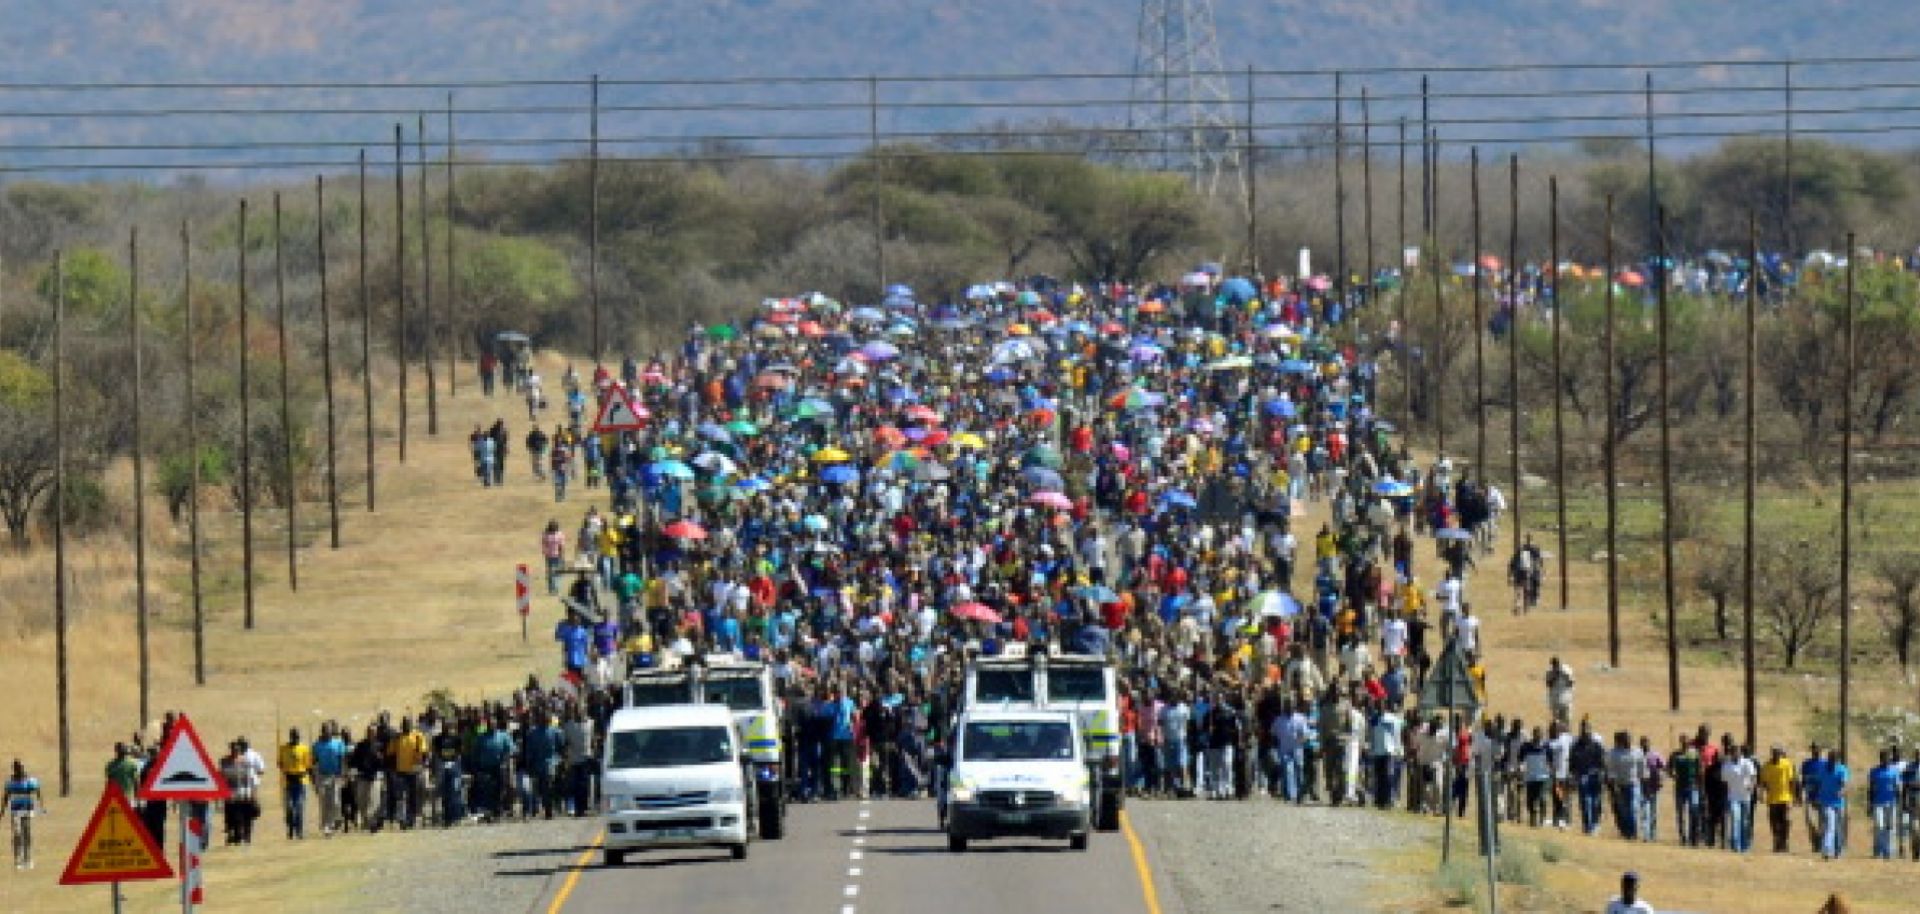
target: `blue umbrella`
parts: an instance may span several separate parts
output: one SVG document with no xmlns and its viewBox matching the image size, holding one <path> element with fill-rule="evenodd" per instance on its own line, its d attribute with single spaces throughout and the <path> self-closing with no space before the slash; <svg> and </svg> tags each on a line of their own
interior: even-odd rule
<svg viewBox="0 0 1920 914">
<path fill-rule="evenodd" d="M 1197 507 L 1197 500 L 1190 494 L 1179 491 L 1172 491 L 1162 495 L 1161 500 L 1163 504 L 1190 509 Z"/>
<path fill-rule="evenodd" d="M 1258 294 L 1254 284 L 1246 278 L 1240 277 L 1232 277 L 1223 282 L 1220 288 L 1220 293 L 1229 301 L 1235 304 L 1243 304 L 1257 298 Z"/>
<path fill-rule="evenodd" d="M 1301 607 L 1298 601 L 1289 594 L 1278 591 L 1266 591 L 1257 598 L 1258 614 L 1264 617 L 1289 617 L 1300 614 Z"/>
<path fill-rule="evenodd" d="M 885 313 L 876 308 L 868 307 L 861 307 L 849 312 L 848 319 L 857 322 L 881 322 L 887 319 Z"/>
<path fill-rule="evenodd" d="M 771 483 L 758 477 L 749 477 L 738 480 L 735 484 L 736 488 L 749 492 L 762 492 L 772 488 Z"/>
<path fill-rule="evenodd" d="M 697 427 L 696 432 L 700 437 L 717 442 L 731 442 L 733 437 L 731 432 L 725 427 L 716 423 L 706 422 Z"/>
<path fill-rule="evenodd" d="M 1446 528 L 1436 532 L 1433 537 L 1438 540 L 1469 540 L 1474 536 L 1471 532 L 1467 530 L 1459 528 Z"/>
<path fill-rule="evenodd" d="M 857 482 L 859 478 L 859 471 L 849 464 L 837 464 L 821 470 L 819 478 L 822 482 L 830 484 L 847 484 Z"/>
<path fill-rule="evenodd" d="M 1033 491 L 1062 491 L 1065 487 L 1063 479 L 1057 471 L 1044 466 L 1028 466 L 1021 471 L 1021 477 Z"/>
<path fill-rule="evenodd" d="M 1111 588 L 1103 585 L 1090 585 L 1081 587 L 1077 591 L 1077 595 L 1098 603 L 1109 603 L 1118 601 L 1119 597 Z"/>
<path fill-rule="evenodd" d="M 989 382 L 996 383 L 1004 383 L 1015 379 L 1016 373 L 1009 369 L 1002 367 L 997 367 L 992 369 L 986 374 L 986 378 Z"/>
<path fill-rule="evenodd" d="M 1405 497 L 1412 494 L 1412 487 L 1402 482 L 1389 479 L 1376 482 L 1371 490 L 1376 494 L 1390 497 Z"/>
<path fill-rule="evenodd" d="M 914 292 L 912 288 L 903 284 L 894 284 L 886 286 L 884 294 L 889 297 L 900 297 L 910 299 L 914 298 Z"/>
<path fill-rule="evenodd" d="M 677 460 L 668 460 L 658 462 L 652 465 L 653 470 L 662 475 L 677 479 L 693 479 L 695 474 L 691 467 L 685 463 Z"/>
<path fill-rule="evenodd" d="M 1310 373 L 1316 369 L 1313 363 L 1303 360 L 1295 359 L 1291 359 L 1282 362 L 1280 367 L 1283 372 L 1294 373 Z"/>
<path fill-rule="evenodd" d="M 1265 409 L 1268 415 L 1281 418 L 1294 418 L 1297 414 L 1297 405 L 1290 400 L 1276 399 L 1267 402 Z"/>
</svg>

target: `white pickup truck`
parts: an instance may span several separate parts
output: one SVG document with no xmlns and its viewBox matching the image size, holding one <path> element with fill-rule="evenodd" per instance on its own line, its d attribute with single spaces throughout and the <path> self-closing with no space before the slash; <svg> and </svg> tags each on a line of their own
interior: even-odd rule
<svg viewBox="0 0 1920 914">
<path fill-rule="evenodd" d="M 611 718 L 605 749 L 602 789 L 606 830 L 603 858 L 608 866 L 622 865 L 628 851 L 658 848 L 727 847 L 735 860 L 746 858 L 753 817 L 753 793 L 749 787 L 745 752 L 732 713 L 725 705 L 676 705 L 622 709 Z"/>
<path fill-rule="evenodd" d="M 1067 711 L 974 709 L 961 714 L 956 723 L 945 792 L 945 823 L 950 851 L 964 852 L 972 840 L 1009 836 L 1067 838 L 1073 850 L 1087 849 L 1095 798 L 1077 716 Z"/>
</svg>

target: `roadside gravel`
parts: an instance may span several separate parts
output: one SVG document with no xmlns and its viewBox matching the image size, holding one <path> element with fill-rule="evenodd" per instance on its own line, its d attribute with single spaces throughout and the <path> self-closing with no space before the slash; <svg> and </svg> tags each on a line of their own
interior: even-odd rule
<svg viewBox="0 0 1920 914">
<path fill-rule="evenodd" d="M 1128 817 L 1149 847 L 1156 868 L 1188 914 L 1223 912 L 1351 912 L 1379 910 L 1384 902 L 1405 888 L 1399 876 L 1383 875 L 1373 861 L 1425 838 L 1415 823 L 1370 810 L 1290 805 L 1271 800 L 1199 801 L 1129 800 Z"/>
<path fill-rule="evenodd" d="M 564 878 L 599 830 L 598 817 L 463 826 L 448 830 L 429 829 L 363 838 L 375 841 L 394 839 L 393 848 L 364 872 L 363 910 L 405 912 L 409 914 L 465 914 L 532 911 L 552 883 Z"/>
</svg>

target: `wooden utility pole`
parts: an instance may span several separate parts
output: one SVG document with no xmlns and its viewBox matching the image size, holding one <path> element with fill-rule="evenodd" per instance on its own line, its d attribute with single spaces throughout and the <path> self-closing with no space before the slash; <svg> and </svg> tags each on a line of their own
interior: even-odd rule
<svg viewBox="0 0 1920 914">
<path fill-rule="evenodd" d="M 197 343 L 193 295 L 190 223 L 182 219 L 181 230 L 183 276 L 184 351 L 185 355 L 185 423 L 190 466 L 188 505 L 189 518 L 190 579 L 195 685 L 205 685 L 204 639 L 204 619 L 199 506 L 201 479 L 201 455 L 198 436 L 196 376 L 196 353 Z"/>
<path fill-rule="evenodd" d="M 238 296 L 241 445 L 240 452 L 242 533 L 243 627 L 252 630 L 255 618 L 254 581 L 253 495 L 250 357 L 247 252 L 247 201 L 243 198 L 240 202 L 238 229 Z"/>
<path fill-rule="evenodd" d="M 128 321 L 132 376 L 132 446 L 137 632 L 139 696 L 139 727 L 143 729 L 150 718 L 150 693 L 149 612 L 146 552 L 145 469 L 143 423 L 144 403 L 144 380 L 139 299 L 139 251 L 137 226 L 129 230 L 128 262 L 129 278 Z"/>
<path fill-rule="evenodd" d="M 358 285 L 361 325 L 362 384 L 365 436 L 366 509 L 370 513 L 376 510 L 375 411 L 372 375 L 372 310 L 368 272 L 368 243 L 367 166 L 366 151 L 361 149 L 358 158 Z"/>
<path fill-rule="evenodd" d="M 407 396 L 408 380 L 408 363 L 406 290 L 404 163 L 404 145 L 403 126 L 396 122 L 394 129 L 395 178 L 394 183 L 395 201 L 394 232 L 395 254 L 393 263 L 396 318 L 396 358 L 398 365 L 398 460 L 404 465 L 407 457 L 408 425 Z"/>
<path fill-rule="evenodd" d="M 869 75 L 869 140 L 873 174 L 871 199 L 878 291 L 883 296 L 887 283 L 887 271 L 885 251 L 885 217 L 882 198 L 884 177 L 883 158 L 880 145 L 878 121 L 879 99 L 877 76 Z"/>
<path fill-rule="evenodd" d="M 1750 210 L 1748 248 L 1750 271 L 1746 296 L 1744 382 L 1744 462 L 1742 588 L 1743 612 L 1743 704 L 1747 745 L 1758 747 L 1757 728 L 1755 625 L 1756 538 L 1755 534 L 1756 458 L 1756 354 L 1759 265 L 1757 237 L 1757 216 Z"/>
<path fill-rule="evenodd" d="M 592 358 L 597 368 L 602 362 L 604 350 L 597 266 L 599 242 L 599 77 L 594 73 L 590 88 L 588 227 L 589 258 L 588 265 Z"/>
<path fill-rule="evenodd" d="M 1430 277 L 1433 289 L 1434 333 L 1427 352 L 1433 378 L 1432 387 L 1434 407 L 1433 416 L 1435 426 L 1436 458 L 1444 457 L 1446 449 L 1447 418 L 1445 411 L 1445 381 L 1449 355 L 1444 324 L 1443 275 L 1446 271 L 1443 257 L 1438 246 L 1436 220 L 1429 221 L 1425 244 L 1427 254 L 1423 262 Z M 1431 180 L 1429 192 L 1437 204 L 1439 147 L 1436 133 L 1430 133 L 1429 138 Z"/>
<path fill-rule="evenodd" d="M 291 423 L 289 355 L 287 335 L 288 314 L 285 295 L 281 196 L 277 191 L 273 196 L 274 214 L 274 268 L 275 278 L 282 458 L 281 467 L 286 503 L 286 546 L 290 589 L 297 591 L 297 519 L 298 485 L 294 462 L 293 427 Z"/>
<path fill-rule="evenodd" d="M 446 210 L 446 269 L 447 361 L 446 365 L 449 397 L 457 395 L 458 358 L 461 350 L 460 313 L 463 304 L 459 297 L 458 277 L 455 271 L 455 141 L 454 94 L 449 92 L 446 117 L 447 135 L 445 168 L 446 186 L 444 191 Z"/>
<path fill-rule="evenodd" d="M 1346 189 L 1344 181 L 1345 145 L 1344 141 L 1343 74 L 1336 70 L 1334 74 L 1333 142 L 1335 183 L 1336 276 L 1333 286 L 1335 300 L 1341 309 L 1344 320 L 1351 321 L 1351 317 L 1345 313 L 1348 307 L 1348 270 L 1346 256 Z"/>
<path fill-rule="evenodd" d="M 324 176 L 316 176 L 316 212 L 321 215 L 316 220 L 316 252 L 322 337 L 321 341 L 326 430 L 327 496 L 329 511 L 330 547 L 337 550 L 342 545 L 339 506 L 333 350 L 326 250 L 326 214 Z"/>
<path fill-rule="evenodd" d="M 64 390 L 65 366 L 64 328 L 65 320 L 65 281 L 63 252 L 56 251 L 54 257 L 56 294 L 55 298 L 53 403 L 54 467 L 53 521 L 55 546 L 55 576 L 56 696 L 58 728 L 60 796 L 67 797 L 71 792 L 71 749 L 69 708 L 67 580 L 65 521 L 67 508 Z"/>
<path fill-rule="evenodd" d="M 1852 549 L 1852 447 L 1854 427 L 1854 381 L 1856 369 L 1856 303 L 1855 266 L 1858 256 L 1855 234 L 1850 231 L 1846 237 L 1845 309 L 1843 343 L 1844 369 L 1843 373 L 1841 468 L 1841 522 L 1839 599 L 1840 603 L 1839 744 L 1843 759 L 1849 756 L 1849 741 L 1851 698 Z"/>
<path fill-rule="evenodd" d="M 1480 161 L 1477 146 L 1470 149 L 1470 185 L 1472 229 L 1473 315 L 1475 405 L 1476 438 L 1473 475 L 1484 483 L 1487 479 L 1486 441 L 1485 346 L 1486 324 L 1484 313 L 1484 258 L 1482 230 L 1480 182 Z"/>
<path fill-rule="evenodd" d="M 1557 176 L 1549 176 L 1550 213 L 1550 252 L 1548 269 L 1551 279 L 1552 301 L 1551 327 L 1552 347 L 1553 420 L 1555 443 L 1555 475 L 1558 579 L 1560 608 L 1563 612 L 1569 609 L 1569 552 L 1566 510 L 1566 480 L 1565 459 L 1562 334 L 1563 314 L 1566 304 L 1558 259 L 1558 193 Z"/>
<path fill-rule="evenodd" d="M 1606 595 L 1609 668 L 1620 668 L 1618 581 L 1617 447 L 1616 359 L 1616 300 L 1613 277 L 1615 270 L 1614 225 L 1614 197 L 1609 193 L 1605 199 L 1604 246 L 1605 251 L 1603 352 L 1604 372 L 1603 388 L 1605 417 L 1603 453 L 1606 519 Z"/>
<path fill-rule="evenodd" d="M 1663 270 L 1656 270 L 1657 280 L 1659 390 L 1660 466 L 1662 509 L 1662 561 L 1666 630 L 1670 710 L 1679 711 L 1681 702 L 1676 603 L 1673 508 L 1671 462 L 1670 368 L 1669 345 L 1671 319 L 1667 286 Z M 1664 265 L 1666 254 L 1665 210 L 1657 210 L 1655 223 L 1657 254 L 1660 264 Z"/>
<path fill-rule="evenodd" d="M 1407 160 L 1408 150 L 1405 118 L 1400 118 L 1399 125 L 1398 253 L 1400 282 L 1397 291 L 1399 318 L 1401 373 L 1403 389 L 1403 423 L 1401 428 L 1403 448 L 1409 448 L 1414 424 L 1413 399 L 1414 383 L 1412 369 L 1413 343 L 1407 293 L 1413 277 L 1405 262 L 1407 209 Z"/>
<path fill-rule="evenodd" d="M 1246 261 L 1250 274 L 1257 278 L 1259 274 L 1259 264 L 1257 242 L 1258 233 L 1257 154 L 1258 149 L 1255 114 L 1254 68 L 1250 65 L 1246 68 L 1244 114 L 1246 136 L 1245 165 L 1245 202 L 1247 211 L 1246 228 Z"/>
<path fill-rule="evenodd" d="M 433 249 L 431 242 L 428 200 L 431 169 L 428 164 L 423 112 L 418 115 L 417 132 L 418 178 L 416 182 L 422 251 L 421 269 L 422 281 L 422 294 L 421 307 L 426 326 L 423 338 L 423 363 L 425 374 L 428 436 L 437 436 L 439 432 L 438 413 L 438 399 L 434 349 L 435 329 L 432 289 L 432 271 Z"/>
<path fill-rule="evenodd" d="M 1375 301 L 1375 263 L 1371 128 L 1370 106 L 1367 87 L 1363 86 L 1360 95 L 1363 155 L 1362 170 L 1363 196 L 1363 229 L 1365 236 L 1365 264 L 1366 276 L 1363 284 L 1366 303 L 1371 308 Z"/>
<path fill-rule="evenodd" d="M 1509 165 L 1510 196 L 1508 265 L 1508 288 L 1509 310 L 1508 332 L 1509 354 L 1508 374 L 1510 405 L 1509 432 L 1511 483 L 1510 507 L 1513 517 L 1514 546 L 1516 553 L 1525 543 L 1522 507 L 1522 475 L 1520 426 L 1522 419 L 1522 391 L 1519 383 L 1520 285 L 1520 266 L 1518 260 L 1518 224 L 1519 175 L 1517 154 L 1510 154 Z"/>
</svg>

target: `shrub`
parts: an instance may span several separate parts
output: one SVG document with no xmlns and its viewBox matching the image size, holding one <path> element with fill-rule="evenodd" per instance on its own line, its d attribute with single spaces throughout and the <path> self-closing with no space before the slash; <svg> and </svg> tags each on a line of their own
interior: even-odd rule
<svg viewBox="0 0 1920 914">
<path fill-rule="evenodd" d="M 1434 875 L 1434 885 L 1443 903 L 1449 907 L 1480 909 L 1483 889 L 1483 874 L 1470 860 L 1454 860 L 1443 865 Z"/>
</svg>

